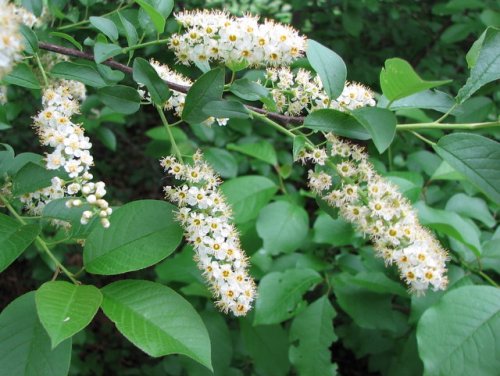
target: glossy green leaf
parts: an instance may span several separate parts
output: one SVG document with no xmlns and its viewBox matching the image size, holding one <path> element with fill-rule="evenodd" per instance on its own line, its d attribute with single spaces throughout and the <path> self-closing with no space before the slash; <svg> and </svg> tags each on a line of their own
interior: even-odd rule
<svg viewBox="0 0 500 376">
<path fill-rule="evenodd" d="M 227 181 L 221 185 L 222 191 L 227 199 L 233 210 L 234 219 L 236 223 L 243 223 L 255 218 L 258 216 L 260 210 L 272 199 L 278 188 L 274 182 L 267 178 L 262 176 L 243 176 Z"/>
<path fill-rule="evenodd" d="M 137 111 L 140 107 L 140 103 L 141 99 L 140 96 L 136 90 L 128 86 L 120 85 L 114 86 L 109 86 L 99 89 L 97 92 L 99 98 L 105 105 L 109 107 L 113 110 L 120 113 L 127 114 L 131 114 Z"/>
<path fill-rule="evenodd" d="M 482 136 L 476 134 L 464 133 L 455 133 L 442 137 L 434 148 L 439 155 L 450 165 L 456 170 L 463 175 L 494 202 L 500 203 L 500 170 L 498 167 L 500 164 L 500 143 Z"/>
<path fill-rule="evenodd" d="M 0 315 L 0 374 L 7 376 L 66 376 L 69 370 L 72 344 L 69 338 L 54 349 L 51 349 L 50 339 L 38 318 L 35 303 L 35 292 L 30 292 L 19 297 L 7 306 Z"/>
<path fill-rule="evenodd" d="M 25 63 L 21 63 L 16 65 L 12 71 L 2 79 L 4 83 L 9 84 L 15 85 L 23 87 L 30 89 L 39 89 L 41 88 L 39 83 L 31 68 Z"/>
<path fill-rule="evenodd" d="M 500 358 L 498 354 L 498 345 L 500 341 L 500 289 L 488 286 L 464 286 L 450 291 L 435 305 L 430 308 L 424 313 L 419 322 L 417 332 L 418 350 L 425 367 L 426 375 L 496 375 L 500 367 Z"/>
<path fill-rule="evenodd" d="M 140 6 L 148 15 L 151 19 L 154 25 L 157 32 L 159 33 L 163 33 L 165 26 L 166 22 L 164 17 L 154 6 L 150 5 L 147 1 L 143 0 L 135 0 L 136 3 L 140 5 Z"/>
<path fill-rule="evenodd" d="M 398 58 L 393 58 L 385 60 L 385 68 L 382 68 L 380 75 L 380 84 L 384 95 L 391 101 L 403 98 L 421 91 L 429 89 L 446 84 L 451 82 L 451 80 L 431 81 L 422 80 L 419 75 L 415 72 L 410 64 L 405 60 Z"/>
<path fill-rule="evenodd" d="M 81 82 L 86 85 L 99 88 L 108 85 L 94 67 L 87 65 L 70 62 L 62 62 L 55 65 L 50 72 L 52 76 L 65 79 L 71 80 L 75 80 Z"/>
<path fill-rule="evenodd" d="M 414 108 L 425 109 L 429 109 L 445 113 L 455 104 L 454 98 L 448 94 L 438 90 L 425 90 L 394 101 L 390 106 L 392 110 L 412 109 Z M 387 107 L 389 101 L 383 96 L 377 101 L 377 106 L 383 108 Z M 452 114 L 459 112 L 455 109 Z"/>
<path fill-rule="evenodd" d="M 313 241 L 317 243 L 326 244 L 330 244 L 334 246 L 343 246 L 354 243 L 356 237 L 356 233 L 352 225 L 348 222 L 341 218 L 334 219 L 330 216 L 322 212 L 317 218 L 313 227 Z"/>
<path fill-rule="evenodd" d="M 39 189 L 47 187 L 51 185 L 51 179 L 56 176 L 58 176 L 58 172 L 55 170 L 47 170 L 43 167 L 32 162 L 28 162 L 16 174 L 13 179 L 13 194 L 20 195 L 27 193 L 34 192 Z"/>
<path fill-rule="evenodd" d="M 110 129 L 106 127 L 102 126 L 97 129 L 96 134 L 98 138 L 103 144 L 105 146 L 109 149 L 113 151 L 116 151 L 117 143 L 117 141 L 115 133 Z"/>
<path fill-rule="evenodd" d="M 209 148 L 204 151 L 204 156 L 206 160 L 222 178 L 233 178 L 237 176 L 238 170 L 238 164 L 236 160 L 231 153 L 226 150 L 218 148 Z"/>
<path fill-rule="evenodd" d="M 311 113 L 306 117 L 303 125 L 307 128 L 320 131 L 331 132 L 337 135 L 350 138 L 362 140 L 367 140 L 371 138 L 371 136 L 367 129 L 362 125 L 351 115 L 347 113 L 331 109 L 321 109 Z"/>
<path fill-rule="evenodd" d="M 495 226 L 497 222 L 490 212 L 488 207 L 485 201 L 480 198 L 476 197 L 471 197 L 463 193 L 458 193 L 453 196 L 447 201 L 445 209 L 447 211 L 452 211 L 457 213 L 463 216 L 472 218 L 480 221 L 486 226 L 491 228 Z"/>
<path fill-rule="evenodd" d="M 188 356 L 212 370 L 210 341 L 207 330 L 199 315 L 189 303 L 172 289 L 154 282 L 137 280 L 121 280 L 113 283 L 102 288 L 103 297 L 102 308 L 107 317 L 113 321 L 120 332 L 136 346 L 151 356 L 156 357 L 177 353 Z"/>
<path fill-rule="evenodd" d="M 12 218 L 4 214 L 0 214 L 0 273 L 4 270 L 21 255 L 26 248 L 35 240 L 40 230 L 39 226 L 34 224 L 24 225 Z"/>
<path fill-rule="evenodd" d="M 96 226 L 86 240 L 83 255 L 84 264 L 87 271 L 91 273 L 108 275 L 125 273 L 130 271 L 142 269 L 155 264 L 171 254 L 178 246 L 182 238 L 182 229 L 175 220 L 175 207 L 163 201 L 149 200 L 141 200 L 128 203 L 116 210 L 110 217 L 111 227 L 106 229 Z"/>
<path fill-rule="evenodd" d="M 275 150 L 273 146 L 270 142 L 263 140 L 255 143 L 229 144 L 226 146 L 228 150 L 236 151 L 260 160 L 274 166 L 277 165 L 277 155 Z"/>
<path fill-rule="evenodd" d="M 246 119 L 250 117 L 250 113 L 242 103 L 237 101 L 231 100 L 215 100 L 217 101 L 212 101 L 205 104 L 202 110 L 206 115 L 211 116 L 218 118 L 229 118 Z"/>
<path fill-rule="evenodd" d="M 250 320 L 247 318 L 240 320 L 241 332 L 244 348 L 249 353 L 257 371 L 262 375 L 279 376 L 285 376 L 289 374 L 290 364 L 288 358 L 288 344 L 287 332 L 279 325 L 252 326 Z"/>
<path fill-rule="evenodd" d="M 396 131 L 397 120 L 395 115 L 389 110 L 375 107 L 365 107 L 354 110 L 352 114 L 365 128 L 370 134 L 373 141 L 379 153 L 383 153 L 391 144 L 394 138 Z"/>
<path fill-rule="evenodd" d="M 224 86 L 224 68 L 216 68 L 205 73 L 199 78 L 195 82 L 188 91 L 186 98 L 185 106 L 182 113 L 182 119 L 192 124 L 201 123 L 209 117 L 205 113 L 201 111 L 205 106 L 209 102 L 221 100 Z"/>
<path fill-rule="evenodd" d="M 301 206 L 285 201 L 278 201 L 269 204 L 260 211 L 256 226 L 257 232 L 264 242 L 264 248 L 270 253 L 276 255 L 280 253 L 289 253 L 299 249 L 307 236 L 309 229 L 309 220 L 307 212 Z"/>
<path fill-rule="evenodd" d="M 500 58 L 500 30 L 495 28 L 488 28 L 486 32 L 482 46 L 475 63 L 471 70 L 470 75 L 465 85 L 460 90 L 457 96 L 457 102 L 462 103 L 483 86 L 488 83 L 500 79 L 500 65 L 498 62 Z"/>
<path fill-rule="evenodd" d="M 269 90 L 257 82 L 251 81 L 245 78 L 243 78 L 234 81 L 231 85 L 230 90 L 232 93 L 243 99 L 251 101 L 256 101 L 262 98 L 266 98 L 270 96 Z"/>
<path fill-rule="evenodd" d="M 119 12 L 118 11 L 118 16 L 121 23 L 123 27 L 127 41 L 129 47 L 132 46 L 136 45 L 139 39 L 136 28 L 132 23 Z"/>
<path fill-rule="evenodd" d="M 333 324 L 333 320 L 336 315 L 335 311 L 327 297 L 324 296 L 314 302 L 294 318 L 290 330 L 290 341 L 292 344 L 289 351 L 289 357 L 291 362 L 297 369 L 300 375 L 335 375 L 337 366 L 331 362 L 331 352 L 329 349 L 331 345 L 337 338 L 334 332 Z"/>
<path fill-rule="evenodd" d="M 113 57 L 122 53 L 122 48 L 115 44 L 97 42 L 94 46 L 94 59 L 96 63 L 101 63 Z"/>
<path fill-rule="evenodd" d="M 69 42 L 74 46 L 81 51 L 83 51 L 83 48 L 81 44 L 74 38 L 70 35 L 65 33 L 52 31 L 54 32 L 52 32 L 49 33 L 50 36 L 61 38 Z"/>
<path fill-rule="evenodd" d="M 32 13 L 37 17 L 41 15 L 43 8 L 43 0 L 22 0 L 21 2 L 22 6 Z"/>
<path fill-rule="evenodd" d="M 30 54 L 34 54 L 38 52 L 39 48 L 38 43 L 38 39 L 36 35 L 31 28 L 21 23 L 20 27 L 20 31 L 24 38 L 25 44 L 25 51 Z"/>
<path fill-rule="evenodd" d="M 309 62 L 320 78 L 327 95 L 333 100 L 338 98 L 343 91 L 347 75 L 347 69 L 345 64 L 341 57 L 328 48 L 313 40 L 309 39 L 307 43 L 307 49 L 306 53 Z"/>
<path fill-rule="evenodd" d="M 35 298 L 38 315 L 43 326 L 51 339 L 53 349 L 66 339 L 71 337 L 86 327 L 92 320 L 100 306 L 102 301 L 102 294 L 96 287 L 88 285 L 77 285 L 63 281 L 52 281 L 44 283 L 36 292 Z"/>
<path fill-rule="evenodd" d="M 107 36 L 110 39 L 114 41 L 118 39 L 118 30 L 116 26 L 113 21 L 107 18 L 101 17 L 97 17 L 93 16 L 89 18 L 90 23 L 97 29 Z"/>
<path fill-rule="evenodd" d="M 133 65 L 133 79 L 138 83 L 142 84 L 146 86 L 153 102 L 157 105 L 163 105 L 167 101 L 171 94 L 170 90 L 166 84 L 159 76 L 155 69 L 150 65 L 148 61 L 142 58 L 135 58 Z"/>
<path fill-rule="evenodd" d="M 302 295 L 314 285 L 322 280 L 321 276 L 312 269 L 290 269 L 283 272 L 273 272 L 265 275 L 260 282 L 258 288 L 257 299 L 255 307 L 255 314 L 254 325 L 263 325 L 280 323 L 294 316 L 304 308 L 308 304 L 302 299 Z"/>
</svg>

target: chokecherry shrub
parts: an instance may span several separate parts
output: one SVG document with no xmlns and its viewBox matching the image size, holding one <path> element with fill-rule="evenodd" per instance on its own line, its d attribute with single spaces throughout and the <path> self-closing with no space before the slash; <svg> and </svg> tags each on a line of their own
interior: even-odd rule
<svg viewBox="0 0 500 376">
<path fill-rule="evenodd" d="M 496 219 L 500 202 L 500 146 L 495 101 L 499 101 L 500 30 L 486 21 L 498 20 L 498 9 L 481 12 L 482 32 L 459 59 L 466 59 L 469 77 L 457 87 L 447 86 L 455 76 L 424 80 L 407 60 L 396 57 L 387 59 L 372 87 L 355 80 L 347 81 L 349 68 L 327 39 L 321 44 L 287 23 L 242 11 L 237 16 L 226 9 L 192 9 L 172 0 L 103 1 L 0 0 L 0 276 L 19 285 L 19 289 L 1 288 L 7 299 L 0 314 L 0 375 L 166 374 L 171 375 L 322 375 L 351 374 L 349 358 L 369 357 L 362 371 L 386 375 L 498 375 L 500 368 L 500 234 Z M 150 172 L 136 168 L 138 155 L 150 162 Z M 154 189 L 131 194 L 130 182 Z M 92 363 L 97 347 L 102 354 L 100 366 Z M 447 29 L 441 36 L 452 40 L 457 30 Z M 435 12 L 455 9 L 452 1 Z M 118 336 L 109 320 L 129 342 Z"/>
</svg>

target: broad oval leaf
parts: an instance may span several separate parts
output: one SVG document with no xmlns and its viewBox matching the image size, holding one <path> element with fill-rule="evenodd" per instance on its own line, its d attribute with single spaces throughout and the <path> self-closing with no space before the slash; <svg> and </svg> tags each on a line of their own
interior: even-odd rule
<svg viewBox="0 0 500 376">
<path fill-rule="evenodd" d="M 31 28 L 21 23 L 20 27 L 20 31 L 24 38 L 25 44 L 25 50 L 30 54 L 34 54 L 38 52 L 39 48 L 38 43 L 38 39 L 36 35 Z"/>
<path fill-rule="evenodd" d="M 439 155 L 451 166 L 463 175 L 473 184 L 492 200 L 497 203 L 500 203 L 500 162 L 500 143 L 482 136 L 476 134 L 464 133 L 455 133 L 442 137 L 434 148 Z"/>
<path fill-rule="evenodd" d="M 8 376 L 66 376 L 69 370 L 72 344 L 70 338 L 51 350 L 50 339 L 38 318 L 35 303 L 35 292 L 30 292 L 19 297 L 7 306 L 0 315 L 0 374 Z"/>
<path fill-rule="evenodd" d="M 30 89 L 39 89 L 41 88 L 39 83 L 31 68 L 25 63 L 21 63 L 16 65 L 12 71 L 2 79 L 5 83 L 19 86 L 24 87 Z"/>
<path fill-rule="evenodd" d="M 100 306 L 102 301 L 102 294 L 95 286 L 85 285 L 77 285 L 63 281 L 52 281 L 44 283 L 36 292 L 35 298 L 38 315 L 43 326 L 51 338 L 52 348 L 55 348 L 58 344 L 82 330 L 90 323 Z"/>
<path fill-rule="evenodd" d="M 136 3 L 140 5 L 140 6 L 148 15 L 151 19 L 154 25 L 157 32 L 159 33 L 163 33 L 165 26 L 166 23 L 165 18 L 154 6 L 150 5 L 147 1 L 143 0 L 135 0 Z"/>
<path fill-rule="evenodd" d="M 105 105 L 109 107 L 113 110 L 125 114 L 131 114 L 137 111 L 140 107 L 140 103 L 141 99 L 140 96 L 136 90 L 128 86 L 120 85 L 110 86 L 99 89 L 97 93 L 99 98 Z"/>
<path fill-rule="evenodd" d="M 175 220 L 174 206 L 163 201 L 151 200 L 141 200 L 128 203 L 115 211 L 110 217 L 111 227 L 107 229 L 98 226 L 91 232 L 86 241 L 83 256 L 85 268 L 89 273 L 108 275 L 118 274 L 141 269 L 155 264 L 169 255 L 177 248 L 182 238 L 182 229 Z"/>
<path fill-rule="evenodd" d="M 231 153 L 226 150 L 218 148 L 209 148 L 204 151 L 204 156 L 207 161 L 221 177 L 226 178 L 233 178 L 237 176 L 238 170 L 238 164 L 236 160 Z"/>
<path fill-rule="evenodd" d="M 142 84 L 146 86 L 153 102 L 157 105 L 161 106 L 167 101 L 171 94 L 170 90 L 166 84 L 159 76 L 155 69 L 150 65 L 148 61 L 142 58 L 135 58 L 133 65 L 133 79 L 138 83 Z"/>
<path fill-rule="evenodd" d="M 217 100 L 215 101 L 211 101 L 205 104 L 202 110 L 205 114 L 209 116 L 213 116 L 217 118 L 229 118 L 246 119 L 250 117 L 249 112 L 244 105 L 240 102 L 232 100 Z"/>
<path fill-rule="evenodd" d="M 20 195 L 36 191 L 42 188 L 49 187 L 51 184 L 51 179 L 56 176 L 61 175 L 61 176 L 68 175 L 63 172 L 62 173 L 57 170 L 48 170 L 38 164 L 32 162 L 28 162 L 17 172 L 13 179 L 13 193 L 16 195 Z"/>
<path fill-rule="evenodd" d="M 151 356 L 157 357 L 175 353 L 185 355 L 195 360 L 208 368 L 212 370 L 210 341 L 207 330 L 200 317 L 191 305 L 182 297 L 170 288 L 154 282 L 138 280 L 122 280 L 106 286 L 101 290 L 104 297 L 102 304 L 102 308 L 107 317 L 115 323 L 119 331 L 136 346 Z"/>
<path fill-rule="evenodd" d="M 397 120 L 395 115 L 389 110 L 375 107 L 363 107 L 365 108 L 360 108 L 353 111 L 353 115 L 365 128 L 370 134 L 373 141 L 379 153 L 383 153 L 391 144 L 394 138 L 396 131 Z"/>
<path fill-rule="evenodd" d="M 427 310 L 422 316 L 418 324 L 417 333 L 418 348 L 427 375 L 497 375 L 500 368 L 500 358 L 498 354 L 498 345 L 500 341 L 500 289 L 488 286 L 464 286 L 448 292 L 438 303 Z"/>
<path fill-rule="evenodd" d="M 227 199 L 233 210 L 234 219 L 236 223 L 243 223 L 256 218 L 262 208 L 269 202 L 276 192 L 278 188 L 274 182 L 267 178 L 262 176 L 243 176 L 227 181 L 221 185 L 221 189 Z"/>
<path fill-rule="evenodd" d="M 96 63 L 101 63 L 113 57 L 122 53 L 122 48 L 116 44 L 106 43 L 97 42 L 94 46 L 94 59 Z"/>
<path fill-rule="evenodd" d="M 431 81 L 422 80 L 409 63 L 401 58 L 392 58 L 385 61 L 385 68 L 382 68 L 380 75 L 380 83 L 382 91 L 386 98 L 392 101 L 414 94 L 418 92 L 446 84 L 451 82 L 451 80 Z"/>
<path fill-rule="evenodd" d="M 270 96 L 269 90 L 260 84 L 245 78 L 243 78 L 234 81 L 231 85 L 230 90 L 232 93 L 243 99 L 251 101 L 255 101 L 262 98 L 266 98 Z"/>
<path fill-rule="evenodd" d="M 261 210 L 256 225 L 257 234 L 264 240 L 264 247 L 270 254 L 289 253 L 295 251 L 300 247 L 307 236 L 309 229 L 309 220 L 307 212 L 301 206 L 285 201 L 278 201 L 268 205 Z"/>
<path fill-rule="evenodd" d="M 71 80 L 75 80 L 81 82 L 86 85 L 99 88 L 107 85 L 106 81 L 105 81 L 94 67 L 87 65 L 70 62 L 62 62 L 55 65 L 51 71 L 51 75 L 55 77 L 60 78 Z"/>
<path fill-rule="evenodd" d="M 333 51 L 319 43 L 313 40 L 308 40 L 307 45 L 307 57 L 309 62 L 313 68 L 318 74 L 328 96 L 333 100 L 338 98 L 343 91 L 347 75 L 347 68 L 342 58 Z"/>
<path fill-rule="evenodd" d="M 347 113 L 331 109 L 321 109 L 311 113 L 306 117 L 303 125 L 307 128 L 320 131 L 331 132 L 337 135 L 350 138 L 362 140 L 367 140 L 371 138 L 371 136 L 367 129 L 362 125 L 351 115 Z"/>
<path fill-rule="evenodd" d="M 221 100 L 224 86 L 224 68 L 216 68 L 205 73 L 200 77 L 196 81 L 189 90 L 186 97 L 185 106 L 182 113 L 182 119 L 189 123 L 194 124 L 200 123 L 210 117 L 200 110 L 203 109 L 207 103 Z"/>
<path fill-rule="evenodd" d="M 116 26 L 112 20 L 102 17 L 90 17 L 89 20 L 92 25 L 97 29 L 103 33 L 110 39 L 114 41 L 118 39 L 118 30 Z"/>
<path fill-rule="evenodd" d="M 39 226 L 34 224 L 24 225 L 12 218 L 6 215 L 0 213 L 0 273 L 3 271 L 23 253 L 23 252 L 35 239 L 37 237 L 40 230 Z"/>
<path fill-rule="evenodd" d="M 233 144 L 229 144 L 226 146 L 228 150 L 236 151 L 249 156 L 253 157 L 262 161 L 270 164 L 274 166 L 278 163 L 277 159 L 277 155 L 275 150 L 273 146 L 270 142 L 263 140 L 255 143 Z"/>
<path fill-rule="evenodd" d="M 311 269 L 290 269 L 283 272 L 273 272 L 268 274 L 263 277 L 259 284 L 255 312 L 254 325 L 276 324 L 286 320 L 296 315 L 299 311 L 305 307 L 307 303 L 302 299 L 302 295 L 307 291 L 315 284 L 321 281 L 321 277 L 318 273 Z"/>
</svg>

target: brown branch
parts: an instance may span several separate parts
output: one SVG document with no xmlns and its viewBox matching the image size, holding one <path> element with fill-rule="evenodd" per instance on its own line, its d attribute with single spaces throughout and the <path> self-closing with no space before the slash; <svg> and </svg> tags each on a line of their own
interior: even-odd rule
<svg viewBox="0 0 500 376">
<path fill-rule="evenodd" d="M 68 48 L 45 42 L 39 42 L 39 47 L 42 49 L 64 55 L 83 59 L 87 60 L 94 61 L 94 55 L 86 52 L 80 51 L 76 49 Z M 278 121 L 283 124 L 300 124 L 304 122 L 304 117 L 294 117 L 267 111 L 261 108 L 248 105 L 246 105 L 247 108 L 253 111 L 263 114 L 272 119 Z M 112 59 L 109 59 L 101 63 L 112 68 L 123 72 L 127 74 L 132 74 L 133 70 L 132 68 L 116 61 Z M 185 93 L 189 91 L 190 87 L 178 84 L 173 82 L 165 81 L 165 82 L 169 88 L 178 92 Z"/>
</svg>

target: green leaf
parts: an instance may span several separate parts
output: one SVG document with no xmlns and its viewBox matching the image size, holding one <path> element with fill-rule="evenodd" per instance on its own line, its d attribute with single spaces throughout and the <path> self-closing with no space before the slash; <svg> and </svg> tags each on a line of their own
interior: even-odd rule
<svg viewBox="0 0 500 376">
<path fill-rule="evenodd" d="M 201 111 L 208 116 L 213 116 L 217 118 L 229 118 L 246 119 L 250 117 L 249 112 L 244 105 L 240 102 L 232 100 L 218 100 L 214 101 L 211 101 L 205 104 Z"/>
<path fill-rule="evenodd" d="M 101 63 L 113 57 L 122 53 L 122 48 L 115 44 L 97 42 L 94 46 L 94 59 L 96 63 Z"/>
<path fill-rule="evenodd" d="M 143 0 L 135 0 L 136 3 L 140 5 L 140 6 L 148 15 L 151 19 L 155 27 L 156 31 L 160 34 L 164 32 L 166 22 L 164 16 L 151 5 L 147 2 Z"/>
<path fill-rule="evenodd" d="M 319 131 L 331 132 L 337 135 L 350 138 L 362 140 L 367 140 L 372 137 L 365 127 L 358 122 L 354 117 L 347 113 L 331 109 L 321 109 L 311 113 L 306 117 L 303 125 L 307 128 Z"/>
<path fill-rule="evenodd" d="M 41 89 L 40 85 L 36 77 L 29 66 L 25 63 L 17 64 L 11 72 L 3 78 L 3 82 L 7 84 L 17 85 L 23 87 L 30 89 Z"/>
<path fill-rule="evenodd" d="M 500 57 L 500 30 L 495 28 L 488 28 L 480 51 L 474 66 L 471 70 L 470 76 L 465 84 L 458 93 L 457 98 L 457 102 L 461 104 L 479 89 L 487 83 L 500 79 L 500 64 L 498 64 Z"/>
<path fill-rule="evenodd" d="M 399 58 L 392 58 L 385 61 L 385 68 L 382 68 L 380 75 L 380 84 L 384 95 L 391 101 L 405 97 L 416 93 L 425 90 L 446 84 L 451 82 L 451 80 L 431 81 L 422 80 L 407 61 Z"/>
<path fill-rule="evenodd" d="M 494 227 L 496 225 L 496 221 L 490 212 L 487 205 L 485 201 L 480 198 L 475 197 L 471 197 L 463 193 L 458 193 L 453 196 L 447 201 L 445 209 L 447 211 L 452 211 L 464 216 L 472 218 L 481 221 L 485 225 L 490 228 Z"/>
<path fill-rule="evenodd" d="M 500 171 L 498 167 L 500 164 L 500 143 L 485 137 L 476 134 L 464 133 L 454 133 L 442 137 L 434 148 L 437 153 L 450 165 L 456 170 L 463 175 L 474 185 L 492 200 L 493 202 L 500 203 Z"/>
<path fill-rule="evenodd" d="M 102 17 L 90 17 L 89 20 L 92 25 L 97 29 L 107 36 L 107 37 L 113 41 L 117 40 L 119 35 L 118 30 L 114 22 L 109 19 Z"/>
<path fill-rule="evenodd" d="M 44 283 L 36 292 L 35 298 L 38 315 L 43 326 L 51 339 L 53 349 L 66 339 L 71 337 L 86 327 L 91 321 L 97 312 L 102 301 L 102 294 L 96 287 L 87 285 L 77 285 L 63 281 L 52 281 Z"/>
<path fill-rule="evenodd" d="M 49 35 L 67 40 L 69 42 L 74 46 L 81 51 L 83 51 L 83 48 L 81 44 L 75 39 L 70 35 L 65 33 L 52 31 L 54 32 L 50 32 Z"/>
<path fill-rule="evenodd" d="M 38 318 L 35 303 L 35 292 L 30 292 L 19 297 L 7 306 L 0 315 L 0 368 L 2 375 L 15 376 L 66 376 L 69 371 L 71 356 L 71 339 L 66 340 L 52 351 L 50 343 L 50 339 Z"/>
<path fill-rule="evenodd" d="M 223 149 L 217 148 L 209 148 L 204 151 L 204 156 L 206 160 L 222 178 L 233 178 L 237 176 L 238 170 L 238 164 L 236 160 L 231 153 Z"/>
<path fill-rule="evenodd" d="M 92 230 L 85 243 L 83 257 L 85 268 L 90 273 L 108 275 L 119 274 L 148 267 L 157 263 L 172 253 L 180 243 L 182 236 L 182 229 L 175 220 L 175 207 L 163 201 L 149 200 L 141 200 L 128 203 L 116 210 L 110 217 L 111 227 L 107 229 L 97 226 Z"/>
<path fill-rule="evenodd" d="M 157 11 L 166 19 L 169 17 L 174 7 L 174 0 L 152 0 L 152 4 Z"/>
<path fill-rule="evenodd" d="M 42 215 L 44 218 L 53 219 L 59 219 L 67 222 L 71 224 L 71 228 L 68 234 L 71 237 L 77 239 L 85 239 L 92 230 L 93 228 L 93 221 L 98 221 L 97 217 L 93 219 L 87 225 L 83 225 L 80 221 L 83 211 L 91 209 L 89 204 L 84 204 L 79 207 L 68 208 L 66 205 L 66 201 L 70 198 L 62 198 L 60 199 L 52 200 L 43 208 Z"/>
<path fill-rule="evenodd" d="M 136 28 L 135 27 L 132 23 L 119 12 L 118 11 L 118 16 L 121 23 L 123 27 L 127 41 L 128 47 L 136 45 L 139 39 Z"/>
<path fill-rule="evenodd" d="M 298 315 L 293 320 L 290 330 L 290 341 L 292 344 L 289 351 L 289 357 L 291 362 L 297 369 L 300 375 L 336 375 L 336 365 L 331 363 L 331 351 L 328 349 L 337 338 L 334 332 L 333 324 L 333 320 L 336 315 L 335 311 L 327 297 L 323 297 L 314 302 Z"/>
<path fill-rule="evenodd" d="M 243 78 L 234 81 L 231 85 L 230 90 L 232 93 L 243 99 L 251 101 L 256 101 L 262 98 L 268 98 L 270 95 L 268 89 L 254 81 L 251 81 L 245 78 Z"/>
<path fill-rule="evenodd" d="M 256 226 L 257 233 L 264 240 L 264 248 L 270 253 L 274 255 L 281 253 L 289 253 L 299 249 L 307 236 L 309 229 L 309 220 L 307 212 L 301 206 L 285 201 L 280 201 L 269 204 L 260 211 Z"/>
<path fill-rule="evenodd" d="M 354 110 L 352 114 L 365 128 L 369 132 L 374 143 L 379 153 L 383 153 L 391 144 L 394 138 L 396 131 L 397 120 L 395 115 L 390 110 L 374 107 L 365 107 Z"/>
<path fill-rule="evenodd" d="M 189 123 L 195 124 L 200 123 L 210 117 L 200 110 L 209 102 L 221 100 L 224 86 L 224 68 L 216 68 L 205 73 L 192 85 L 187 94 L 185 102 L 185 106 L 182 113 L 182 119 Z"/>
<path fill-rule="evenodd" d="M 299 155 L 305 148 L 307 141 L 306 137 L 300 135 L 293 138 L 293 159 L 296 160 L 298 159 Z"/>
<path fill-rule="evenodd" d="M 104 87 L 108 85 L 94 67 L 87 65 L 70 62 L 62 62 L 55 65 L 51 71 L 51 75 L 55 77 L 60 78 L 71 80 L 75 80 L 81 82 L 86 85 L 98 88 Z"/>
<path fill-rule="evenodd" d="M 38 43 L 38 39 L 36 35 L 31 28 L 21 23 L 20 28 L 21 34 L 23 35 L 25 42 L 25 51 L 30 54 L 34 54 L 38 52 L 39 48 Z"/>
<path fill-rule="evenodd" d="M 275 166 L 278 164 L 276 152 L 272 144 L 267 141 L 262 140 L 256 143 L 234 144 L 229 144 L 226 146 L 228 150 L 236 151 L 260 160 L 271 165 Z"/>
<path fill-rule="evenodd" d="M 458 214 L 454 212 L 430 208 L 423 203 L 421 202 L 414 204 L 418 211 L 419 218 L 423 225 L 426 225 L 451 237 L 466 245 L 479 257 L 481 253 L 481 247 L 478 233 L 471 224 Z"/>
<path fill-rule="evenodd" d="M 160 282 L 167 284 L 171 282 L 181 282 L 185 284 L 189 284 L 195 282 L 204 282 L 201 272 L 198 268 L 194 260 L 194 252 L 191 245 L 186 245 L 181 252 L 177 252 L 174 256 L 168 258 L 154 268 Z"/>
<path fill-rule="evenodd" d="M 314 285 L 322 280 L 321 276 L 312 269 L 290 269 L 283 272 L 273 272 L 265 275 L 262 279 L 259 284 L 255 309 L 255 314 L 254 325 L 276 324 L 286 320 L 294 316 L 304 308 L 308 304 L 302 299 L 302 295 Z"/>
<path fill-rule="evenodd" d="M 120 85 L 114 86 L 109 86 L 102 88 L 97 91 L 97 95 L 102 102 L 113 110 L 120 113 L 126 114 L 130 114 L 134 113 L 139 110 L 141 100 L 140 96 L 136 90 L 128 86 Z"/>
<path fill-rule="evenodd" d="M 423 315 L 418 323 L 417 336 L 419 354 L 424 363 L 426 374 L 431 375 L 497 375 L 500 368 L 500 358 L 498 354 L 498 346 L 500 339 L 500 289 L 488 286 L 464 286 L 450 291 L 435 305 L 428 309 Z"/>
<path fill-rule="evenodd" d="M 25 8 L 32 13 L 37 17 L 40 17 L 41 14 L 43 9 L 43 0 L 22 0 L 21 3 L 23 8 Z"/>
<path fill-rule="evenodd" d="M 107 317 L 113 321 L 120 332 L 136 346 L 151 356 L 156 357 L 172 354 L 184 354 L 212 370 L 210 341 L 207 330 L 200 317 L 191 305 L 182 297 L 170 288 L 154 282 L 137 280 L 121 280 L 113 283 L 102 288 L 103 298 L 102 308 Z"/>
<path fill-rule="evenodd" d="M 16 195 L 21 195 L 39 190 L 39 189 L 47 187 L 51 185 L 51 179 L 61 174 L 56 170 L 47 170 L 43 167 L 32 162 L 28 162 L 16 174 L 13 179 L 13 193 Z"/>
<path fill-rule="evenodd" d="M 409 296 L 407 290 L 400 283 L 393 280 L 388 277 L 383 272 L 371 271 L 366 272 L 360 272 L 353 276 L 350 276 L 349 281 L 354 285 L 360 286 L 369 291 L 381 294 L 392 294 L 400 296 L 404 298 L 408 298 Z"/>
<path fill-rule="evenodd" d="M 155 104 L 161 106 L 167 101 L 171 94 L 170 90 L 166 84 L 158 75 L 155 69 L 150 65 L 148 61 L 142 58 L 135 58 L 133 65 L 133 79 L 138 83 L 142 84 L 146 86 L 150 95 L 152 99 Z"/>
<path fill-rule="evenodd" d="M 395 101 L 390 106 L 391 110 L 414 109 L 414 108 L 425 109 L 429 109 L 445 113 L 455 104 L 455 99 L 448 94 L 438 90 L 426 90 L 411 95 Z M 377 106 L 380 108 L 385 108 L 390 103 L 383 95 L 378 101 Z M 451 114 L 456 114 L 458 109 L 455 109 Z"/>
<path fill-rule="evenodd" d="M 248 318 L 240 320 L 242 341 L 245 349 L 249 354 L 255 366 L 260 375 L 279 376 L 284 376 L 288 375 L 290 364 L 288 358 L 288 340 L 286 331 L 279 325 L 253 326 Z"/>
<path fill-rule="evenodd" d="M 486 34 L 489 29 L 488 27 L 481 35 L 473 44 L 469 50 L 466 55 L 466 59 L 468 66 L 470 70 L 476 63 L 483 44 L 486 36 Z"/>
<path fill-rule="evenodd" d="M 260 211 L 272 198 L 275 194 L 278 188 L 274 182 L 267 178 L 262 176 L 243 176 L 227 181 L 221 185 L 221 189 L 227 199 L 228 203 L 232 206 L 235 223 L 243 223 L 256 218 Z"/>
<path fill-rule="evenodd" d="M 352 225 L 348 222 L 341 218 L 334 219 L 325 213 L 321 213 L 317 218 L 314 224 L 313 241 L 322 244 L 330 244 L 337 247 L 351 244 L 355 241 L 356 233 Z"/>
<path fill-rule="evenodd" d="M 0 273 L 4 270 L 21 255 L 24 250 L 35 240 L 40 230 L 39 226 L 33 224 L 27 225 L 23 225 L 9 216 L 0 213 Z"/>
<path fill-rule="evenodd" d="M 345 64 L 341 57 L 328 48 L 313 40 L 309 39 L 307 43 L 307 58 L 313 69 L 316 71 L 320 78 L 326 92 L 329 97 L 334 100 L 340 96 L 344 88 L 347 75 L 347 69 Z"/>
</svg>

